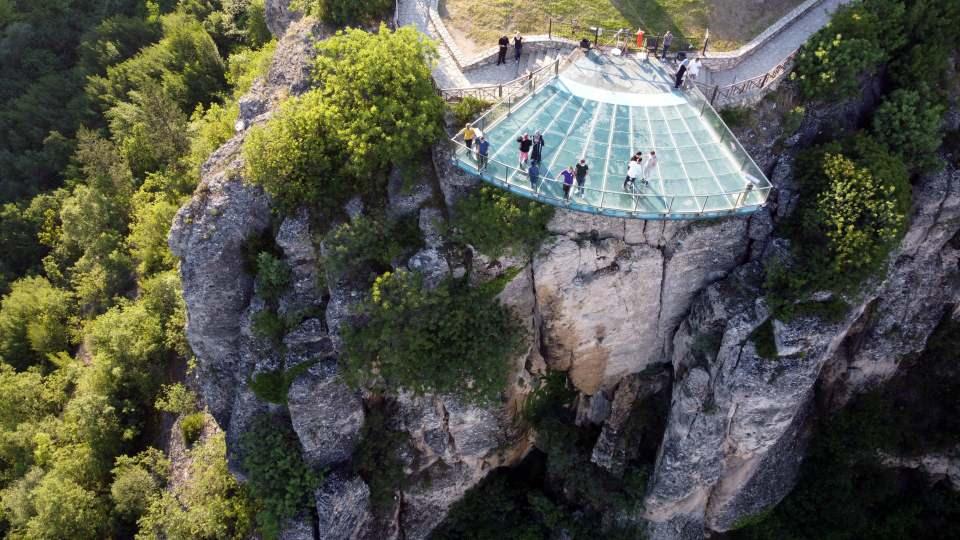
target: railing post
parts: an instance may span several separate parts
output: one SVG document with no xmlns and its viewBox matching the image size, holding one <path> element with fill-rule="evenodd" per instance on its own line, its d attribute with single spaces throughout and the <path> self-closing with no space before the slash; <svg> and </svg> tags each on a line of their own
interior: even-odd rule
<svg viewBox="0 0 960 540">
<path fill-rule="evenodd" d="M 594 42 L 594 46 L 595 48 L 598 44 L 599 37 L 600 31 L 600 27 L 598 27 L 600 26 L 594 27 L 595 37 Z"/>
<path fill-rule="evenodd" d="M 760 85 L 760 89 L 762 89 L 765 87 L 767 80 L 769 76 L 769 72 L 765 74 L 763 79 Z"/>
<path fill-rule="evenodd" d="M 555 62 L 555 75 L 557 75 L 559 74 L 559 70 L 560 60 L 558 57 L 557 60 Z"/>
<path fill-rule="evenodd" d="M 501 100 L 503 96 L 502 93 L 502 84 L 500 85 L 498 85 L 498 98 L 501 98 Z"/>
<path fill-rule="evenodd" d="M 552 17 L 548 19 L 548 36 L 552 41 Z"/>
</svg>

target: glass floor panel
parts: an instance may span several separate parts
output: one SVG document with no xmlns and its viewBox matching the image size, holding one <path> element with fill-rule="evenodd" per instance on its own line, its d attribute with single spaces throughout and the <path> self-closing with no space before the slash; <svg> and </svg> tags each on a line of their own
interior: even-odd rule
<svg viewBox="0 0 960 540">
<path fill-rule="evenodd" d="M 524 100 L 511 104 L 509 113 L 488 126 L 479 124 L 491 146 L 489 167 L 479 175 L 485 180 L 521 195 L 580 211 L 645 219 L 685 219 L 752 211 L 764 203 L 771 186 L 766 178 L 747 177 L 742 170 L 756 170 L 742 152 L 732 153 L 735 141 L 710 106 L 692 106 L 683 92 L 670 91 L 668 85 L 657 93 L 641 94 L 600 90 L 584 92 L 561 75 Z M 532 186 L 525 167 L 520 168 L 518 138 L 526 133 L 532 136 L 537 130 L 544 134 L 545 142 L 538 185 Z M 639 182 L 632 188 L 624 189 L 628 160 L 637 151 L 643 152 L 645 166 L 651 149 L 657 149 L 658 165 L 649 175 L 647 184 Z M 563 189 L 558 177 L 562 170 L 575 164 L 584 157 L 590 168 L 582 195 L 573 187 L 569 203 L 563 200 Z M 476 157 L 461 146 L 454 161 L 463 169 L 478 175 Z"/>
</svg>

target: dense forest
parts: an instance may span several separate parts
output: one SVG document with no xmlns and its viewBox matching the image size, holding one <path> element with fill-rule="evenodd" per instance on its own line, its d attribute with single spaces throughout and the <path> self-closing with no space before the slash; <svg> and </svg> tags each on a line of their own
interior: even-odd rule
<svg viewBox="0 0 960 540">
<path fill-rule="evenodd" d="M 0 92 L 4 106 L 0 114 L 0 247 L 0 361 L 0 535 L 10 538 L 245 538 L 262 505 L 227 472 L 223 436 L 215 432 L 192 392 L 176 381 L 191 367 L 190 352 L 184 336 L 184 309 L 174 260 L 165 243 L 173 214 L 195 188 L 200 162 L 233 133 L 237 99 L 265 69 L 274 45 L 265 23 L 263 0 L 109 1 L 57 0 L 38 2 L 0 1 Z M 191 482 L 170 487 L 171 462 L 159 449 L 165 425 L 176 418 L 189 453 Z"/>
</svg>

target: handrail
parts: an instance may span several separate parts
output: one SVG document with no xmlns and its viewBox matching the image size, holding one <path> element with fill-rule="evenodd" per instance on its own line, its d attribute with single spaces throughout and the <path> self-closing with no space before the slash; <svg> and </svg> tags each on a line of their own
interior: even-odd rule
<svg viewBox="0 0 960 540">
<path fill-rule="evenodd" d="M 571 62 L 571 58 L 581 51 L 575 48 L 570 54 L 563 58 L 558 58 L 553 62 L 505 83 L 493 85 L 439 89 L 439 93 L 445 101 L 449 101 L 469 96 L 481 98 L 489 96 L 497 100 L 502 100 L 522 89 L 540 74 L 552 69 L 555 75 L 564 67 Z M 509 91 L 505 96 L 503 92 L 505 88 Z M 490 95 L 496 90 L 496 96 Z"/>
<path fill-rule="evenodd" d="M 761 90 L 777 82 L 788 72 L 791 65 L 802 47 L 794 51 L 766 73 L 745 80 L 722 86 L 718 85 L 712 85 L 696 82 L 695 85 L 701 90 L 712 94 L 709 101 L 713 106 L 719 97 L 721 101 L 742 95 L 751 90 Z"/>
<path fill-rule="evenodd" d="M 495 160 L 488 159 L 484 171 L 477 171 L 478 175 L 490 182 L 515 192 L 520 192 L 536 200 L 552 204 L 562 201 L 561 206 L 584 206 L 598 210 L 598 213 L 629 214 L 692 215 L 715 214 L 730 214 L 749 208 L 759 207 L 766 203 L 773 185 L 759 187 L 749 184 L 743 190 L 689 195 L 674 195 L 603 190 L 584 186 L 584 192 L 599 193 L 601 197 L 601 206 L 581 203 L 544 193 L 542 187 L 549 184 L 562 187 L 562 182 L 548 176 L 540 177 L 536 190 L 523 185 L 509 183 L 506 179 L 516 174 L 524 178 L 528 178 L 528 173 L 520 168 Z M 606 195 L 629 197 L 634 200 L 634 208 L 630 210 L 602 205 L 602 202 Z M 655 211 L 639 210 L 639 200 L 654 200 L 663 204 L 663 208 Z M 707 208 L 711 198 L 723 198 L 728 204 L 733 197 L 736 202 L 728 208 L 714 209 Z M 502 167 L 505 172 L 504 181 L 494 175 L 490 178 L 483 176 L 483 172 L 489 169 L 491 164 Z M 464 152 L 469 153 L 474 152 L 458 140 L 451 140 L 457 148 L 454 155 Z M 676 206 L 677 200 L 692 202 L 697 206 L 697 210 L 687 210 Z M 760 202 L 750 204 L 746 198 L 752 193 L 757 193 L 761 198 Z"/>
</svg>

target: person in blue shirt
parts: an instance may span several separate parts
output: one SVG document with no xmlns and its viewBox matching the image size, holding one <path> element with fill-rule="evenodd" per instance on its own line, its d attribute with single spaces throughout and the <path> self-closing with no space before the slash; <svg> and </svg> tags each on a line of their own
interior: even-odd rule
<svg viewBox="0 0 960 540">
<path fill-rule="evenodd" d="M 483 172 L 487 167 L 488 162 L 489 142 L 481 135 L 477 144 L 477 149 L 478 157 L 477 161 L 478 171 Z"/>
<path fill-rule="evenodd" d="M 558 180 L 561 180 L 563 184 L 564 200 L 565 202 L 569 202 L 570 191 L 572 187 L 574 180 L 574 166 L 570 166 L 559 174 Z"/>
<path fill-rule="evenodd" d="M 538 183 L 540 171 L 536 161 L 532 161 L 528 171 L 531 188 L 535 191 Z"/>
</svg>

